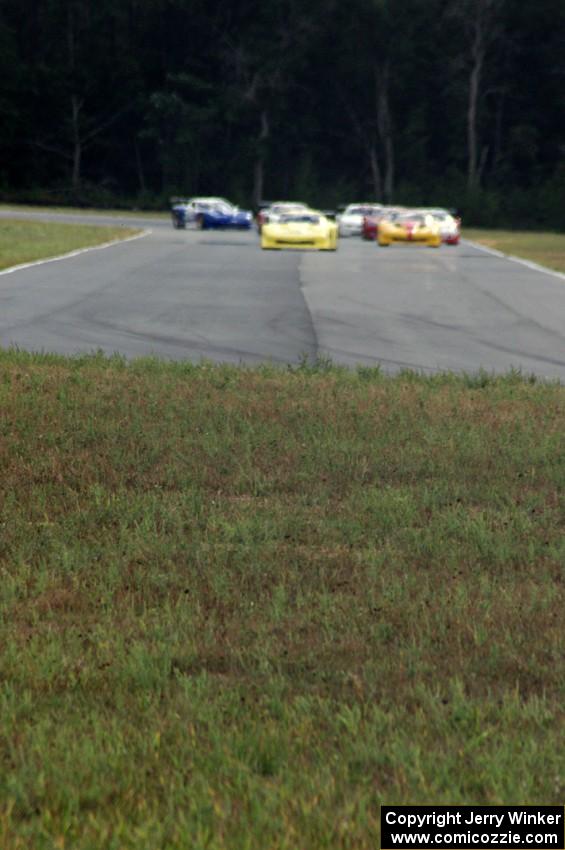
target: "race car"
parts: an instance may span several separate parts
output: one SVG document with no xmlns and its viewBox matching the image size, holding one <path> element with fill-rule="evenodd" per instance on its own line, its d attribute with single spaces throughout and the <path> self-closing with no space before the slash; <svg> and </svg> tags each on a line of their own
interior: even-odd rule
<svg viewBox="0 0 565 850">
<path fill-rule="evenodd" d="M 264 202 L 260 208 L 256 218 L 257 228 L 260 234 L 264 224 L 268 221 L 273 222 L 279 220 L 280 216 L 284 214 L 296 212 L 301 212 L 309 209 L 308 205 L 302 202 L 282 201 L 268 203 Z"/>
<path fill-rule="evenodd" d="M 189 225 L 195 225 L 196 215 L 210 209 L 217 204 L 228 203 L 225 199 L 217 197 L 193 197 L 188 199 L 176 198 L 171 199 L 172 206 L 171 211 L 173 226 L 178 229 L 183 229 Z"/>
<path fill-rule="evenodd" d="M 440 208 L 433 208 L 426 211 L 433 216 L 434 220 L 438 223 L 442 242 L 449 245 L 458 245 L 460 240 L 460 219 L 456 217 L 447 210 Z"/>
<path fill-rule="evenodd" d="M 361 204 L 349 204 L 337 218 L 340 236 L 357 236 L 362 234 L 364 219 L 369 216 L 376 216 L 382 208 L 381 205 L 366 203 Z"/>
<path fill-rule="evenodd" d="M 379 222 L 386 218 L 394 218 L 403 208 L 390 207 L 386 206 L 382 206 L 364 217 L 361 231 L 361 235 L 364 240 L 371 241 L 376 241 L 377 237 Z"/>
<path fill-rule="evenodd" d="M 442 240 L 438 224 L 429 213 L 407 211 L 399 213 L 392 218 L 387 218 L 380 221 L 378 227 L 377 242 L 380 247 L 387 247 L 392 243 L 399 242 L 426 245 L 430 247 L 440 247 Z"/>
<path fill-rule="evenodd" d="M 276 221 L 269 221 L 264 224 L 261 231 L 261 248 L 265 250 L 298 249 L 329 251 L 336 251 L 338 240 L 338 227 L 335 221 L 322 212 L 307 209 L 306 210 L 282 213 Z"/>
<path fill-rule="evenodd" d="M 253 218 L 251 211 L 241 210 L 223 198 L 213 197 L 201 197 L 185 200 L 175 199 L 171 212 L 174 227 L 183 229 L 191 225 L 199 229 L 251 229 Z"/>
</svg>

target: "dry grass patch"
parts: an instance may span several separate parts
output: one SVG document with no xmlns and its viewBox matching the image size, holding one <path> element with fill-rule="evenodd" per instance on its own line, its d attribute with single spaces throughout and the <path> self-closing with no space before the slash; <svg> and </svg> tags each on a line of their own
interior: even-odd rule
<svg viewBox="0 0 565 850">
<path fill-rule="evenodd" d="M 529 231 L 491 231 L 465 228 L 463 234 L 465 238 L 510 255 L 526 259 L 554 270 L 565 273 L 565 234 L 557 233 L 537 233 Z"/>
</svg>

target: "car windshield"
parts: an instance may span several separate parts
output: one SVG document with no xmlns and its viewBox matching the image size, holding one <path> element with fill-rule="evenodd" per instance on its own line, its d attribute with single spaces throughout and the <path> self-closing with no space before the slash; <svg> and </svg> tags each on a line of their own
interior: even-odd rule
<svg viewBox="0 0 565 850">
<path fill-rule="evenodd" d="M 218 212 L 224 215 L 231 215 L 234 211 L 233 207 L 226 203 L 217 203 L 213 205 L 213 209 Z"/>
<path fill-rule="evenodd" d="M 395 219 L 395 223 L 402 224 L 410 223 L 419 224 L 425 224 L 425 216 L 422 214 L 402 214 Z"/>
<path fill-rule="evenodd" d="M 269 212 L 276 214 L 289 214 L 295 212 L 306 210 L 307 208 L 305 205 L 301 204 L 292 205 L 277 205 L 270 208 Z"/>
<path fill-rule="evenodd" d="M 378 208 L 370 206 L 354 206 L 346 209 L 345 214 L 348 215 L 365 216 L 374 214 Z"/>
<path fill-rule="evenodd" d="M 289 214 L 285 214 L 281 216 L 281 223 L 294 223 L 317 224 L 320 222 L 319 216 L 309 214 L 299 213 L 293 213 Z"/>
</svg>

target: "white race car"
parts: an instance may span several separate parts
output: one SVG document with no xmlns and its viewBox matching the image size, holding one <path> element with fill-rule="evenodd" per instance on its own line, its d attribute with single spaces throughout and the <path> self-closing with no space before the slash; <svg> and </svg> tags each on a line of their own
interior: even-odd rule
<svg viewBox="0 0 565 850">
<path fill-rule="evenodd" d="M 280 220 L 282 216 L 293 213 L 304 212 L 310 209 L 308 205 L 302 202 L 284 201 L 278 201 L 262 207 L 259 212 L 256 219 L 258 231 L 261 233 L 263 225 L 268 222 L 272 223 Z"/>
<path fill-rule="evenodd" d="M 382 209 L 382 205 L 367 203 L 360 203 L 356 204 L 351 204 L 346 207 L 343 213 L 337 216 L 337 220 L 340 236 L 357 236 L 362 234 L 363 224 L 365 217 L 370 216 L 374 216 Z"/>
<path fill-rule="evenodd" d="M 230 205 L 226 199 L 217 197 L 193 197 L 186 199 L 173 198 L 171 211 L 173 227 L 179 229 L 183 229 L 190 225 L 196 226 L 197 219 L 198 215 L 207 212 L 216 208 L 220 205 Z"/>
</svg>

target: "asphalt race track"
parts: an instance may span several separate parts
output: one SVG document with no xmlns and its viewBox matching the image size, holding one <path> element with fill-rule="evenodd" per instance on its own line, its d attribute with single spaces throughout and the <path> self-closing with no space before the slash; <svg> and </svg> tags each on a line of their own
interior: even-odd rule
<svg viewBox="0 0 565 850">
<path fill-rule="evenodd" d="M 565 279 L 495 255 L 467 243 L 435 249 L 407 246 L 379 247 L 356 238 L 342 239 L 337 253 L 262 252 L 255 232 L 203 232 L 174 230 L 167 219 L 30 214 L 34 218 L 142 225 L 151 231 L 143 238 L 53 262 L 43 263 L 0 275 L 0 347 L 68 354 L 101 351 L 133 357 L 152 355 L 169 358 L 253 364 L 264 362 L 287 364 L 322 356 L 342 364 L 380 365 L 387 373 L 406 368 L 431 373 L 439 371 L 505 372 L 513 368 L 545 378 L 565 380 Z M 3 211 L 0 217 L 16 217 L 14 212 Z"/>
</svg>

